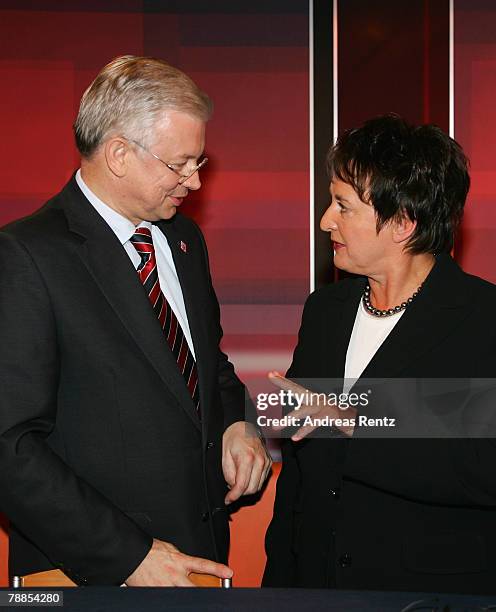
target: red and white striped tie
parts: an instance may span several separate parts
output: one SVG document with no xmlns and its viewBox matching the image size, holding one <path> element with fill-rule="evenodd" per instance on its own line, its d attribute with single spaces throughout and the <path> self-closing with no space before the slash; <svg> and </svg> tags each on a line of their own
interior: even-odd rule
<svg viewBox="0 0 496 612">
<path fill-rule="evenodd" d="M 163 295 L 160 287 L 154 247 L 150 230 L 139 226 L 130 240 L 142 260 L 138 268 L 138 274 L 162 328 L 170 348 L 176 360 L 179 369 L 183 376 L 188 389 L 198 413 L 200 408 L 197 369 L 195 360 L 189 347 L 183 331 L 174 312 Z"/>
</svg>

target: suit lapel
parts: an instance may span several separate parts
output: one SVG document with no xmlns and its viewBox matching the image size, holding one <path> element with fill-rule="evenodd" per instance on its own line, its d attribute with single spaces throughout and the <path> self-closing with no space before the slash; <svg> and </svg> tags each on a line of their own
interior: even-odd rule
<svg viewBox="0 0 496 612">
<path fill-rule="evenodd" d="M 84 238 L 77 247 L 78 253 L 89 272 L 113 309 L 146 357 L 175 397 L 180 405 L 189 415 L 196 427 L 200 428 L 199 420 L 191 398 L 172 354 L 168 348 L 157 318 L 152 309 L 134 268 L 127 254 L 112 230 L 86 199 L 73 179 L 66 187 L 61 195 L 60 205 L 67 218 L 70 231 Z"/>
</svg>

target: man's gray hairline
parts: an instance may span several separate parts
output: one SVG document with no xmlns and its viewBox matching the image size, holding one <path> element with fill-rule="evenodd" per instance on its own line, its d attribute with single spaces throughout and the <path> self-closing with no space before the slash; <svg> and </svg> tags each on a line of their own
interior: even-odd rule
<svg viewBox="0 0 496 612">
<path fill-rule="evenodd" d="M 111 126 L 107 130 L 101 137 L 100 141 L 91 154 L 85 157 L 89 160 L 109 139 L 121 136 L 130 140 L 135 140 L 145 147 L 152 147 L 156 142 L 153 133 L 154 128 L 167 112 L 172 111 L 182 113 L 205 123 L 210 119 L 211 113 L 207 119 L 203 114 L 187 109 L 180 105 L 167 104 L 159 109 L 143 112 L 144 118 L 140 119 L 135 114 L 125 127 L 126 118 L 121 117 Z M 142 125 L 147 122 L 149 125 Z"/>
</svg>

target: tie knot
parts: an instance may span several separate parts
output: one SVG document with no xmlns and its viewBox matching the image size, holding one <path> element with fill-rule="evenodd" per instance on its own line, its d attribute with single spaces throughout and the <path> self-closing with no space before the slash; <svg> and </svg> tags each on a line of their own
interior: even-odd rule
<svg viewBox="0 0 496 612">
<path fill-rule="evenodd" d="M 138 252 L 146 252 L 148 253 L 154 251 L 151 231 L 147 228 L 141 227 L 136 229 L 135 233 L 131 236 L 130 240 L 131 242 Z"/>
<path fill-rule="evenodd" d="M 135 233 L 131 236 L 130 241 L 133 245 L 138 253 L 141 257 L 141 262 L 138 268 L 138 272 L 141 272 L 149 261 L 154 265 L 154 247 L 150 229 L 143 227 L 141 227 L 136 229 Z"/>
</svg>

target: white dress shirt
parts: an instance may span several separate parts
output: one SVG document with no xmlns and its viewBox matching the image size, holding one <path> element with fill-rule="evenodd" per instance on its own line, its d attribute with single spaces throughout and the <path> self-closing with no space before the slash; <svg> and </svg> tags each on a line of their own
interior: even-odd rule
<svg viewBox="0 0 496 612">
<path fill-rule="evenodd" d="M 183 294 L 173 259 L 172 252 L 165 236 L 159 228 L 147 221 L 143 221 L 136 227 L 145 227 L 151 230 L 152 238 L 155 251 L 159 281 L 162 292 L 175 314 L 183 331 L 189 347 L 196 360 L 196 358 L 184 302 Z M 85 183 L 81 176 L 80 168 L 76 174 L 76 182 L 85 196 L 95 209 L 107 223 L 114 232 L 131 260 L 136 270 L 141 262 L 141 258 L 130 240 L 136 229 L 135 225 L 128 219 L 107 205 L 94 194 Z"/>
</svg>

